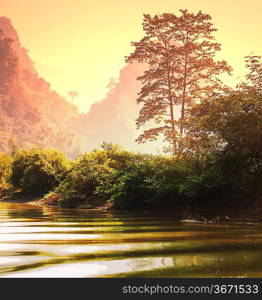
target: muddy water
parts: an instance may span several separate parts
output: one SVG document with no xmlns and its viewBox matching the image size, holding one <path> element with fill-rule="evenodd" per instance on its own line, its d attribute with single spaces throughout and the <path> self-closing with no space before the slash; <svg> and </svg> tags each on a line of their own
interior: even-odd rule
<svg viewBox="0 0 262 300">
<path fill-rule="evenodd" d="M 146 214 L 140 213 L 108 213 L 91 210 L 78 210 L 47 208 L 42 208 L 28 204 L 0 203 L 0 277 L 262 277 L 262 225 L 253 223 L 211 224 L 200 224 L 193 222 L 187 223 L 175 220 L 169 215 Z"/>
</svg>

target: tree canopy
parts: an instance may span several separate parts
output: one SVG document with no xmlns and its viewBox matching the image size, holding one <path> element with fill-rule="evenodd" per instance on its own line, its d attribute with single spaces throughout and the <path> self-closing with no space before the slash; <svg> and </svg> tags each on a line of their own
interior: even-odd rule
<svg viewBox="0 0 262 300">
<path fill-rule="evenodd" d="M 230 73 L 231 67 L 224 61 L 215 61 L 215 54 L 221 49 L 220 44 L 214 41 L 213 31 L 216 31 L 211 22 L 211 17 L 207 14 L 205 14 L 200 11 L 196 14 L 190 13 L 186 10 L 180 10 L 181 16 L 166 13 L 152 17 L 144 14 L 143 28 L 146 35 L 138 42 L 131 43 L 135 48 L 134 52 L 127 57 L 127 62 L 132 62 L 136 61 L 147 64 L 147 69 L 142 76 L 138 78 L 143 85 L 138 97 L 137 102 L 143 105 L 136 123 L 138 128 L 144 127 L 148 123 L 153 126 L 152 121 L 159 126 L 145 130 L 137 139 L 138 142 L 144 142 L 148 140 L 155 140 L 160 134 L 164 135 L 165 139 L 171 146 L 172 152 L 176 153 L 178 149 L 183 143 L 178 142 L 183 138 L 185 117 L 190 113 L 190 108 L 196 103 L 211 94 L 220 92 L 225 88 L 219 77 L 221 73 L 226 72 Z M 181 105 L 181 111 L 179 121 L 175 115 L 175 107 Z"/>
</svg>

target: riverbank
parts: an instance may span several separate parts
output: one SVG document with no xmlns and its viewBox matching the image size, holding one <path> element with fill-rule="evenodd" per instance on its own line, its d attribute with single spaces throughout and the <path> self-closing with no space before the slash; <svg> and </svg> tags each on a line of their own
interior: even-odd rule
<svg viewBox="0 0 262 300">
<path fill-rule="evenodd" d="M 139 212 L 166 215 L 172 215 L 175 219 L 182 220 L 186 222 L 213 223 L 249 222 L 262 222 L 262 210 L 256 207 L 242 208 L 230 208 L 229 210 L 223 209 L 218 210 L 215 212 L 211 209 L 202 209 L 201 211 L 197 208 L 188 209 L 182 208 L 178 208 L 174 206 L 163 207 L 161 206 L 151 206 L 136 208 L 129 210 L 119 208 L 108 202 L 101 204 L 98 200 L 96 206 L 94 203 L 91 207 L 87 202 L 75 207 L 65 207 L 61 206 L 55 201 L 51 201 L 50 198 L 38 197 L 25 195 L 19 192 L 13 193 L 15 194 L 0 198 L 0 202 L 19 203 L 23 203 L 43 207 L 49 207 L 64 208 L 72 210 L 79 210 L 88 211 L 92 210 L 114 212 Z"/>
<path fill-rule="evenodd" d="M 39 196 L 26 195 L 20 192 L 15 192 L 13 193 L 8 194 L 10 195 L 2 196 L 0 198 L 0 202 L 4 202 L 19 203 L 26 203 L 40 205 L 43 200 L 43 197 Z"/>
<path fill-rule="evenodd" d="M 85 154 L 73 161 L 66 160 L 62 153 L 52 150 L 21 150 L 11 157 L 6 182 L 0 192 L 8 196 L 5 200 L 23 203 L 30 202 L 43 206 L 56 206 L 64 208 L 91 209 L 96 209 L 104 211 L 122 211 L 153 212 L 159 215 L 170 214 L 177 219 L 188 219 L 219 222 L 227 222 L 227 220 L 260 220 L 262 206 L 261 183 L 261 159 L 245 154 L 215 154 L 201 159 L 197 157 L 140 154 L 129 152 L 115 145 L 107 144 L 101 148 Z M 33 194 L 42 196 L 37 198 L 29 196 Z"/>
</svg>

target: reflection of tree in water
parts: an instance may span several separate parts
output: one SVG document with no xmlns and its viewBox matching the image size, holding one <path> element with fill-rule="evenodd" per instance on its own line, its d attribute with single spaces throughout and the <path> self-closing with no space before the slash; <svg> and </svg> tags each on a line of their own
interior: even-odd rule
<svg viewBox="0 0 262 300">
<path fill-rule="evenodd" d="M 8 215 L 13 218 L 31 218 L 29 219 L 36 218 L 42 218 L 44 216 L 43 211 L 42 209 L 23 209 L 19 210 L 11 209 L 9 210 L 8 211 Z"/>
<path fill-rule="evenodd" d="M 114 217 L 114 213 L 112 212 L 105 211 L 105 212 L 99 210 L 79 209 L 75 209 L 67 208 L 55 207 L 47 206 L 42 208 L 43 216 L 53 221 L 60 222 L 73 221 L 81 223 L 82 222 L 89 222 L 87 221 L 96 222 L 101 222 L 105 221 L 106 222 L 117 221 L 117 218 Z"/>
</svg>

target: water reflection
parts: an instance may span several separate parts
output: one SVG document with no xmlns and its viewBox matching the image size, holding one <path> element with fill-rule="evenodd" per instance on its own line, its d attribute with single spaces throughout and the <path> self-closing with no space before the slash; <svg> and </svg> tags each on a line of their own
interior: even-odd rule
<svg viewBox="0 0 262 300">
<path fill-rule="evenodd" d="M 95 210 L 78 210 L 47 208 L 41 208 L 33 205 L 9 203 L 0 203 L 0 276 L 5 277 L 231 277 L 247 276 L 252 277 L 261 277 L 262 271 L 261 251 L 262 247 L 262 229 L 261 224 L 244 223 L 224 224 L 211 224 L 183 223 L 175 220 L 170 216 L 163 216 L 139 213 L 133 213 L 103 212 Z"/>
</svg>

